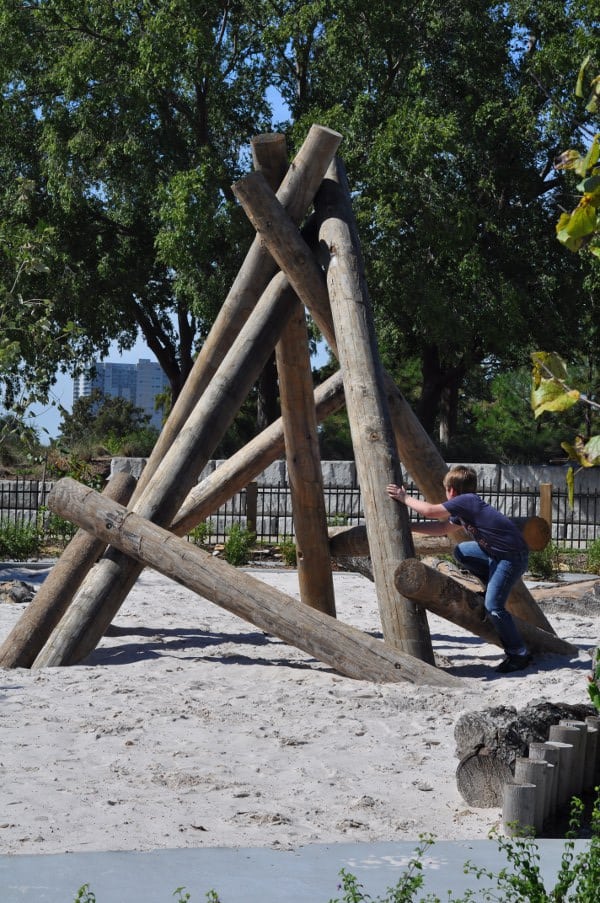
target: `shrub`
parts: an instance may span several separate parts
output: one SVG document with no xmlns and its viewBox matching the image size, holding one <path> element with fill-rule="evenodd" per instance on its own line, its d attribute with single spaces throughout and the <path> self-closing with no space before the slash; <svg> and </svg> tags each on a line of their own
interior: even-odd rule
<svg viewBox="0 0 600 903">
<path fill-rule="evenodd" d="M 213 521 L 209 520 L 200 523 L 191 530 L 188 535 L 193 543 L 196 545 L 203 546 L 207 544 L 214 529 Z"/>
<path fill-rule="evenodd" d="M 278 545 L 281 553 L 283 562 L 286 566 L 293 567 L 297 566 L 297 559 L 296 546 L 293 540 L 289 539 L 285 539 Z"/>
<path fill-rule="evenodd" d="M 586 570 L 590 573 L 600 575 L 600 539 L 596 539 L 588 546 L 586 554 Z"/>
<path fill-rule="evenodd" d="M 226 561 L 233 566 L 240 566 L 246 564 L 249 559 L 249 551 L 256 538 L 255 534 L 242 527 L 238 524 L 234 523 L 229 530 L 224 543 L 224 556 Z"/>
<path fill-rule="evenodd" d="M 24 561 L 39 555 L 42 538 L 36 526 L 10 523 L 0 524 L 0 559 L 5 559 L 19 561 Z"/>
<path fill-rule="evenodd" d="M 556 579 L 560 572 L 559 564 L 560 566 L 558 547 L 550 541 L 545 548 L 539 551 L 531 551 L 529 554 L 529 570 L 532 575 L 544 579 Z"/>
</svg>

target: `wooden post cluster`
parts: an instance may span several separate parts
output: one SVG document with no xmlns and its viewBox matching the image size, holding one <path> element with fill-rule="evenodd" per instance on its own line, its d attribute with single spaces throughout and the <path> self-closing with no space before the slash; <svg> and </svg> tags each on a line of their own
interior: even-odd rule
<svg viewBox="0 0 600 903">
<path fill-rule="evenodd" d="M 562 815 L 568 815 L 572 799 L 593 790 L 600 775 L 600 747 L 598 739 L 600 718 L 591 715 L 584 721 L 561 720 L 548 728 L 548 741 L 531 743 L 528 749 L 528 755 L 516 759 L 514 765 L 514 778 L 504 784 L 502 798 L 502 819 L 504 832 L 510 836 L 525 833 L 532 833 L 538 836 L 542 835 L 546 825 Z"/>
<path fill-rule="evenodd" d="M 395 573 L 397 565 L 415 561 L 407 510 L 387 499 L 386 484 L 400 481 L 405 466 L 428 501 L 441 502 L 446 465 L 380 360 L 349 188 L 343 164 L 336 154 L 342 135 L 315 124 L 289 166 L 283 135 L 260 135 L 251 142 L 255 171 L 231 187 L 258 233 L 140 478 L 127 509 L 65 480 L 52 495 L 51 507 L 94 536 L 86 551 L 67 550 L 37 624 L 24 621 L 0 652 L 0 666 L 55 666 L 79 663 L 96 647 L 146 564 L 158 569 L 347 674 L 371 680 L 406 680 L 450 686 L 457 680 L 436 669 L 426 613 L 438 588 L 427 585 L 426 598 L 409 595 Z M 257 588 L 232 568 L 211 565 L 177 539 L 209 516 L 285 450 L 289 474 L 299 561 L 300 611 L 285 596 L 265 587 L 262 591 L 269 614 L 262 612 Z M 370 552 L 384 639 L 384 644 L 337 623 L 317 432 L 317 423 L 346 403 L 360 484 L 365 504 L 365 534 Z M 196 481 L 269 359 L 276 353 L 283 416 L 200 484 Z M 511 595 L 512 610 L 538 638 L 537 648 L 568 653 L 572 648 L 558 639 L 521 580 Z M 309 311 L 340 363 L 340 371 L 314 390 L 312 382 L 304 308 Z M 190 554 L 198 570 L 208 573 L 205 582 L 189 570 Z M 466 629 L 480 631 L 478 616 L 463 623 Z"/>
</svg>

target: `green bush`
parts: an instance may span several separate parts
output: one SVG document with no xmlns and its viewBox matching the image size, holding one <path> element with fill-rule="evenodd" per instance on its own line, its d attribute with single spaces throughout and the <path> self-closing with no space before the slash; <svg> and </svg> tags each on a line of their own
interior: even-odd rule
<svg viewBox="0 0 600 903">
<path fill-rule="evenodd" d="M 0 559 L 8 560 L 23 561 L 39 555 L 42 538 L 36 526 L 12 523 L 0 524 Z"/>
<path fill-rule="evenodd" d="M 600 539 L 596 539 L 588 546 L 586 554 L 586 570 L 590 573 L 600 575 Z"/>
<path fill-rule="evenodd" d="M 539 551 L 531 551 L 529 554 L 529 571 L 533 576 L 551 580 L 556 579 L 560 572 L 560 564 L 558 548 L 554 543 L 550 542 L 545 548 Z"/>
<path fill-rule="evenodd" d="M 208 520 L 201 523 L 188 532 L 188 536 L 195 545 L 203 546 L 208 544 L 210 537 L 214 530 L 214 525 L 212 521 Z"/>
<path fill-rule="evenodd" d="M 296 546 L 293 540 L 289 539 L 286 539 L 279 543 L 279 549 L 281 553 L 283 562 L 286 566 L 293 567 L 297 566 L 297 557 Z"/>
<path fill-rule="evenodd" d="M 254 543 L 256 538 L 255 534 L 242 527 L 238 524 L 234 523 L 229 530 L 224 543 L 224 556 L 226 561 L 233 566 L 240 566 L 248 563 L 250 549 Z"/>
</svg>

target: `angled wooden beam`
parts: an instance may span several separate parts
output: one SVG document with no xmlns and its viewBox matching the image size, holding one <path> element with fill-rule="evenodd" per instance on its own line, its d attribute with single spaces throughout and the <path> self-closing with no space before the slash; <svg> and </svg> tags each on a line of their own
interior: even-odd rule
<svg viewBox="0 0 600 903">
<path fill-rule="evenodd" d="M 444 671 L 404 654 L 367 634 L 303 604 L 205 552 L 73 480 L 66 477 L 54 486 L 49 498 L 50 508 L 120 549 L 125 555 L 134 557 L 265 631 L 306 652 L 348 677 L 378 682 L 407 681 L 411 683 L 460 688 L 462 681 Z"/>
<path fill-rule="evenodd" d="M 429 610 L 460 626 L 488 642 L 501 647 L 501 641 L 487 615 L 483 602 L 482 595 L 471 590 L 452 578 L 416 559 L 407 559 L 399 564 L 395 571 L 394 580 L 400 592 L 418 601 Z M 515 622 L 528 648 L 533 652 L 541 652 L 572 656 L 578 654 L 578 648 L 554 635 L 542 630 L 525 621 L 515 618 Z"/>
</svg>

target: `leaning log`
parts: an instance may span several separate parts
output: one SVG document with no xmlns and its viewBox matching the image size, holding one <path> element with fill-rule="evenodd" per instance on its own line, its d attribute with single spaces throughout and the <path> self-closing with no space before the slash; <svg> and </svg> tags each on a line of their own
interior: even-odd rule
<svg viewBox="0 0 600 903">
<path fill-rule="evenodd" d="M 295 294 L 280 272 L 271 282 L 229 350 L 220 367 L 160 465 L 133 507 L 141 516 L 168 527 L 248 394 L 274 348 L 286 320 L 296 302 Z M 139 562 L 128 562 L 122 554 L 110 549 L 95 570 L 91 572 L 73 603 L 34 662 L 34 667 L 72 664 L 84 657 L 92 650 L 103 635 L 141 570 Z"/>
<path fill-rule="evenodd" d="M 132 506 L 138 509 L 138 500 L 148 485 L 155 482 L 155 471 L 164 460 L 212 378 L 224 361 L 228 352 L 253 310 L 258 298 L 267 294 L 272 287 L 269 281 L 277 269 L 270 255 L 256 238 L 227 297 L 148 461 L 135 491 Z M 90 633 L 80 646 L 74 637 L 69 638 L 69 628 L 59 625 L 60 637 L 52 635 L 36 661 L 47 664 L 63 664 L 79 653 L 88 654 L 90 643 L 96 643 L 134 584 L 140 571 L 138 562 L 128 562 L 120 553 L 109 548 L 103 559 L 88 576 L 73 603 L 89 612 Z M 328 128 L 313 126 L 278 192 L 278 197 L 295 223 L 303 217 L 342 136 Z M 181 481 L 188 491 L 196 481 L 198 474 L 194 473 L 189 482 Z M 279 285 L 283 292 L 290 288 L 285 281 L 279 280 Z M 168 513 L 167 522 L 176 514 L 176 509 Z M 102 618 L 96 616 L 102 611 Z"/>
<path fill-rule="evenodd" d="M 261 173 L 253 173 L 231 186 L 265 244 L 310 312 L 334 355 L 338 356 L 336 337 L 332 321 L 326 282 L 321 268 L 311 250 L 274 195 Z M 433 503 L 445 501 L 443 479 L 448 468 L 408 403 L 385 370 L 383 376 L 395 439 L 400 459 L 427 500 Z M 554 631 L 523 582 L 519 579 L 511 591 L 508 606 L 512 613 L 549 632 Z"/>
<path fill-rule="evenodd" d="M 459 688 L 462 684 L 458 678 L 403 653 L 359 630 L 305 605 L 211 555 L 71 479 L 65 478 L 57 483 L 50 494 L 48 502 L 50 509 L 76 523 L 126 554 L 149 566 L 265 631 L 302 650 L 348 677 L 370 681 L 407 682 Z"/>
<path fill-rule="evenodd" d="M 134 496 L 135 502 L 161 462 L 190 415 L 196 403 L 220 366 L 228 350 L 277 270 L 274 260 L 256 236 L 199 353 L 140 478 L 139 487 Z M 342 139 L 340 134 L 324 126 L 313 125 L 276 193 L 294 224 L 300 222 L 312 201 L 326 170 Z M 273 167 L 279 167 L 281 140 L 270 135 L 265 137 L 261 158 L 263 170 L 268 168 L 266 148 L 272 151 Z M 258 136 L 254 141 L 255 146 L 260 140 Z"/>
<path fill-rule="evenodd" d="M 302 300 L 306 304 L 335 355 L 343 362 L 342 371 L 357 463 L 369 527 L 377 537 L 378 560 L 374 569 L 384 637 L 389 642 L 425 661 L 434 661 L 425 614 L 414 604 L 397 605 L 397 595 L 390 580 L 389 562 L 413 553 L 407 513 L 393 509 L 385 504 L 386 483 L 399 481 L 399 466 L 383 390 L 381 366 L 377 357 L 369 311 L 370 307 L 347 190 L 342 181 L 341 166 L 337 161 L 318 193 L 315 205 L 321 226 L 320 237 L 335 259 L 328 267 L 329 290 L 317 261 L 260 173 L 253 173 L 233 185 L 232 189 L 264 242 Z M 334 330 L 329 295 L 339 303 L 340 309 Z"/>
<path fill-rule="evenodd" d="M 481 711 L 469 712 L 462 714 L 455 725 L 456 756 L 460 759 L 456 773 L 457 787 L 462 796 L 469 805 L 481 807 L 496 807 L 502 805 L 503 786 L 513 778 L 516 758 L 527 755 L 529 744 L 547 741 L 551 725 L 556 725 L 563 718 L 584 718 L 586 713 L 593 713 L 593 706 L 544 702 L 530 705 L 519 711 L 515 708 L 502 706 Z"/>
<path fill-rule="evenodd" d="M 71 603 L 74 596 L 90 569 L 106 548 L 106 543 L 80 528 L 72 539 L 38 590 L 35 596 L 0 648 L 0 668 L 30 667 Z M 122 504 L 127 504 L 135 486 L 135 480 L 130 474 L 120 473 L 114 475 L 103 492 L 107 497 Z"/>
<path fill-rule="evenodd" d="M 399 592 L 408 597 L 414 599 L 429 610 L 487 641 L 495 645 L 502 646 L 500 639 L 488 617 L 483 602 L 483 595 L 473 591 L 452 578 L 429 566 L 415 558 L 402 561 L 395 570 L 394 580 Z M 533 652 L 541 652 L 572 656 L 578 653 L 578 648 L 559 638 L 556 634 L 547 632 L 515 617 L 515 624 L 528 648 Z"/>
</svg>

